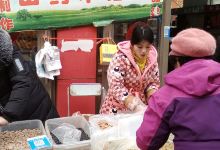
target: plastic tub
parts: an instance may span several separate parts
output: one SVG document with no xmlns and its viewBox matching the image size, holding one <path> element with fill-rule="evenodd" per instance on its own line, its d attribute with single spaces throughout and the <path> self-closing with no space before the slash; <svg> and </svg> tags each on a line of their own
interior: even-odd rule
<svg viewBox="0 0 220 150">
<path fill-rule="evenodd" d="M 3 141 L 8 141 L 4 144 L 0 146 L 6 146 L 2 149 L 27 149 L 25 150 L 29 149 L 28 146 L 28 142 L 27 145 L 25 145 L 23 144 L 27 142 L 27 139 L 32 138 L 36 135 L 30 134 L 31 131 L 28 130 L 36 130 L 36 129 L 40 131 L 38 135 L 35 136 L 44 135 L 46 135 L 46 133 L 42 123 L 40 120 L 27 120 L 25 121 L 20 121 L 9 123 L 9 124 L 5 126 L 1 126 L 0 129 L 0 133 L 5 132 L 9 132 L 11 133 L 7 133 L 7 138 L 8 139 Z M 26 130 L 26 132 L 18 132 L 16 131 L 21 131 L 19 130 Z M 1 134 L 1 137 L 4 137 L 4 134 Z M 8 136 L 11 135 L 10 138 Z M 3 139 L 1 139 L 1 143 L 2 141 Z M 1 150 L 2 147 L 0 147 Z M 21 135 L 24 134 L 23 136 Z M 51 148 L 46 148 L 49 149 Z"/>
<path fill-rule="evenodd" d="M 81 116 L 75 116 L 71 117 L 67 117 L 52 119 L 47 120 L 45 123 L 45 125 L 46 133 L 49 138 L 53 144 L 53 150 L 90 150 L 91 148 L 91 141 L 89 140 L 81 141 L 68 144 L 56 144 L 53 140 L 51 135 L 50 132 L 60 125 L 64 123 L 68 123 L 75 126 L 77 128 L 82 128 L 86 134 L 90 137 L 90 132 L 89 125 L 85 118 Z"/>
<path fill-rule="evenodd" d="M 46 135 L 46 133 L 43 125 L 41 121 L 39 120 L 28 120 L 24 121 L 21 121 L 13 122 L 5 126 L 3 126 L 1 127 L 0 125 L 0 132 L 9 131 L 15 131 L 27 129 L 40 129 L 40 130 L 42 133 L 42 135 Z"/>
</svg>

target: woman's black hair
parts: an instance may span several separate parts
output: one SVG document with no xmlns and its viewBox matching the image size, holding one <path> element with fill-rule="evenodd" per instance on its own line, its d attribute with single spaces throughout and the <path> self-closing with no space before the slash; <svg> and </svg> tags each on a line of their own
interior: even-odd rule
<svg viewBox="0 0 220 150">
<path fill-rule="evenodd" d="M 194 57 L 184 56 L 180 56 L 170 55 L 169 58 L 169 65 L 170 69 L 168 70 L 173 71 L 171 70 L 175 69 L 175 65 L 177 64 L 177 61 L 181 66 L 186 63 L 193 60 L 198 59 L 214 59 L 213 56 L 199 57 Z"/>
<path fill-rule="evenodd" d="M 137 44 L 144 40 L 149 42 L 151 45 L 154 41 L 154 36 L 153 32 L 150 27 L 146 24 L 141 23 L 137 25 L 133 30 L 131 40 L 131 45 Z"/>
</svg>

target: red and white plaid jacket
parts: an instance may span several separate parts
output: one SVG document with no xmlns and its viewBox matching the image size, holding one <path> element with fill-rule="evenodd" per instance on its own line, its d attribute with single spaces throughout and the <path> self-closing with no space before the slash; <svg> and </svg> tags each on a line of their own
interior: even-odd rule
<svg viewBox="0 0 220 150">
<path fill-rule="evenodd" d="M 151 89 L 158 89 L 160 85 L 159 76 L 159 72 L 157 60 L 157 53 L 156 49 L 152 46 L 149 52 L 148 59 L 148 65 L 146 65 L 144 70 L 142 74 L 132 55 L 130 47 L 131 45 L 129 41 L 125 41 L 118 44 L 118 51 L 114 56 L 109 66 L 108 71 L 108 81 L 109 87 L 108 92 L 105 98 L 105 100 L 100 110 L 100 113 L 104 114 L 108 114 L 112 113 L 112 109 L 114 108 L 118 111 L 127 111 L 127 109 L 124 104 L 124 100 L 126 99 L 128 95 L 138 96 L 145 104 L 146 102 L 146 92 Z"/>
</svg>

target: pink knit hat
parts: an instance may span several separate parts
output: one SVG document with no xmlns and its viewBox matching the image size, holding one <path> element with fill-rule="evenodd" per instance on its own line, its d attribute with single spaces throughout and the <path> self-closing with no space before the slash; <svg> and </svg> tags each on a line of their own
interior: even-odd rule
<svg viewBox="0 0 220 150">
<path fill-rule="evenodd" d="M 189 28 L 191 29 L 187 29 L 180 32 L 172 39 L 171 50 L 170 54 L 169 55 L 183 56 L 198 57 L 212 56 L 215 52 L 216 46 L 216 41 L 214 37 L 212 35 L 205 31 L 200 29 L 194 28 Z"/>
</svg>

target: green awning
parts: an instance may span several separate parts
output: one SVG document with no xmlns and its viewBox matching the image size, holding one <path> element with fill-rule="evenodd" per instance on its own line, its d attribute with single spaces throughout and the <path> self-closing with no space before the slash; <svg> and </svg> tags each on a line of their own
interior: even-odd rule
<svg viewBox="0 0 220 150">
<path fill-rule="evenodd" d="M 93 22 L 93 25 L 96 27 L 106 26 L 112 23 L 114 20 L 101 20 L 103 21 L 99 21 Z"/>
<path fill-rule="evenodd" d="M 69 4 L 71 9 L 66 9 L 66 7 L 59 9 L 53 9 L 48 6 L 48 10 L 42 3 L 41 8 L 39 5 L 39 10 L 35 10 L 31 5 L 28 9 L 25 9 L 18 7 L 13 8 L 10 12 L 4 12 L 4 20 L 3 18 L 4 23 L 8 23 L 3 27 L 7 30 L 11 32 L 26 30 L 44 30 L 61 28 L 68 27 L 73 27 L 80 26 L 89 25 L 93 24 L 95 27 L 106 26 L 110 24 L 114 21 L 120 22 L 123 21 L 135 20 L 151 16 L 152 8 L 157 6 L 157 13 L 159 9 L 161 15 L 163 10 L 162 8 L 163 0 L 160 0 L 160 3 L 153 3 L 150 1 L 143 4 L 142 3 L 143 0 L 136 0 L 132 3 L 128 5 L 126 4 L 122 5 L 118 5 L 118 2 L 114 2 L 113 4 L 108 6 L 104 3 L 100 5 L 97 0 L 93 0 L 95 5 L 90 8 L 87 8 L 87 4 L 80 9 L 76 8 L 74 4 Z M 80 1 L 71 1 L 76 4 Z M 16 6 L 20 6 L 17 1 Z M 74 8 L 71 7 L 74 6 Z"/>
</svg>

